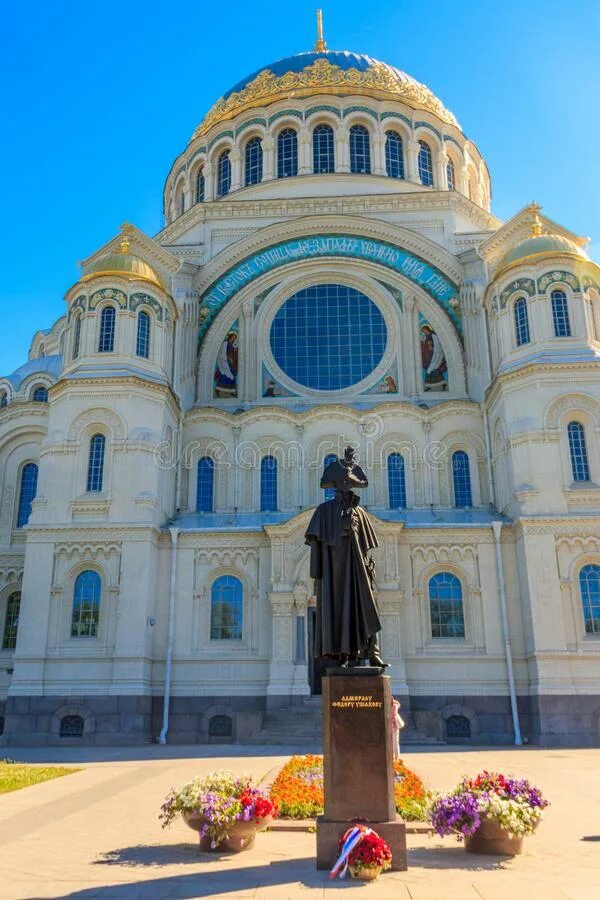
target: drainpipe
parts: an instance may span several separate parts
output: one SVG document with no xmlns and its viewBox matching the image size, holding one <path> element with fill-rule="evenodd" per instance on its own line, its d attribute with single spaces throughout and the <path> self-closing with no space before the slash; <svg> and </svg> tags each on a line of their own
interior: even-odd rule
<svg viewBox="0 0 600 900">
<path fill-rule="evenodd" d="M 165 680 L 163 714 L 163 723 L 159 738 L 159 744 L 166 744 L 169 725 L 169 711 L 171 684 L 172 662 L 174 637 L 175 603 L 177 580 L 177 553 L 178 547 L 177 543 L 179 531 L 177 527 L 169 528 L 171 539 L 171 556 L 168 627 Z"/>
<path fill-rule="evenodd" d="M 501 539 L 502 521 L 494 520 L 492 524 L 495 545 L 500 604 L 505 652 L 509 689 L 514 735 L 514 742 L 518 747 L 523 744 L 520 727 L 515 684 L 508 618 L 506 598 L 504 572 L 501 548 Z"/>
</svg>

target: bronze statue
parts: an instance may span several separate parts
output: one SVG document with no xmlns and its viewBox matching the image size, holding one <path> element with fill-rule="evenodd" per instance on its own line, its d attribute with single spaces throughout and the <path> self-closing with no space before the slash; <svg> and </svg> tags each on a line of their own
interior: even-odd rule
<svg viewBox="0 0 600 900">
<path fill-rule="evenodd" d="M 368 483 L 365 473 L 355 461 L 353 447 L 346 447 L 343 458 L 338 458 L 327 466 L 321 480 L 321 488 L 335 488 L 335 497 L 320 504 L 314 512 L 305 535 L 306 542 L 311 548 L 310 575 L 315 579 L 317 602 L 314 657 L 336 658 L 342 666 L 354 665 L 361 659 L 368 659 L 374 667 L 388 666 L 381 659 L 378 640 L 381 624 L 373 589 L 375 571 L 373 558 L 366 555 L 379 544 L 367 514 L 359 505 L 359 497 L 352 489 L 366 487 Z"/>
</svg>

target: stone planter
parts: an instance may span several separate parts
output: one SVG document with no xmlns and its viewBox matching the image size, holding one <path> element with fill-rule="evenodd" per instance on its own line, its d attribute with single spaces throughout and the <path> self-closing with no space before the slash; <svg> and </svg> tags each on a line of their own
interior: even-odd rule
<svg viewBox="0 0 600 900">
<path fill-rule="evenodd" d="M 377 879 L 381 873 L 383 867 L 379 866 L 362 866 L 358 867 L 350 865 L 348 866 L 352 878 L 363 881 L 373 881 Z"/>
<path fill-rule="evenodd" d="M 211 847 L 211 840 L 209 836 L 200 837 L 200 850 L 207 852 L 230 852 L 234 853 L 251 848 L 254 843 L 256 833 L 263 830 L 273 823 L 273 816 L 268 816 L 259 820 L 241 821 L 236 821 L 230 829 L 229 836 L 215 847 Z M 207 823 L 207 819 L 202 815 L 191 813 L 184 813 L 183 818 L 188 827 L 200 833 L 203 826 Z"/>
<path fill-rule="evenodd" d="M 484 817 L 479 828 L 472 836 L 465 837 L 465 849 L 468 853 L 513 856 L 522 854 L 523 837 L 513 838 L 499 824 L 492 820 Z"/>
</svg>

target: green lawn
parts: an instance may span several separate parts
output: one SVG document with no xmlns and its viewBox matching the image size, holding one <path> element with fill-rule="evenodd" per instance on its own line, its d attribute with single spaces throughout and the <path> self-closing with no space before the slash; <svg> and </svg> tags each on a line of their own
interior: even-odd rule
<svg viewBox="0 0 600 900">
<path fill-rule="evenodd" d="M 49 766 L 40 766 L 17 763 L 8 763 L 0 762 L 0 794 L 10 792 L 48 780 L 71 774 L 80 770 L 76 768 Z"/>
</svg>

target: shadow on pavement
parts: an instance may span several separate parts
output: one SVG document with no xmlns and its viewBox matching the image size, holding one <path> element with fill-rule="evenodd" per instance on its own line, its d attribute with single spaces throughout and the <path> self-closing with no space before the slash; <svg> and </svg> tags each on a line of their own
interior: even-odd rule
<svg viewBox="0 0 600 900">
<path fill-rule="evenodd" d="M 511 860 L 510 856 L 502 857 L 470 854 L 465 851 L 463 846 L 457 844 L 452 847 L 421 847 L 408 849 L 408 862 L 409 870 L 413 867 L 421 867 L 427 869 L 458 869 L 470 871 L 497 870 L 506 868 L 505 864 Z"/>
</svg>

